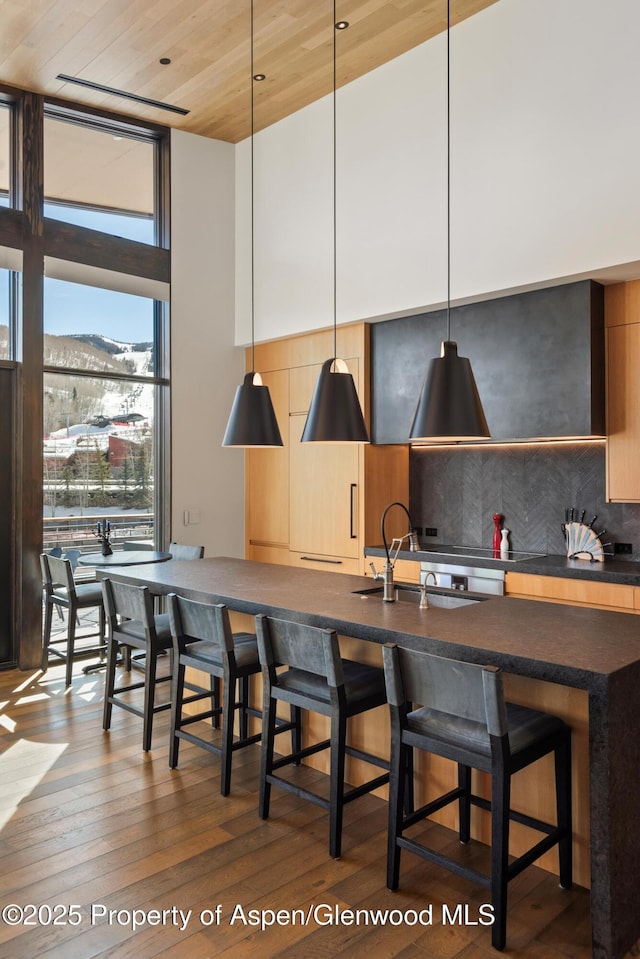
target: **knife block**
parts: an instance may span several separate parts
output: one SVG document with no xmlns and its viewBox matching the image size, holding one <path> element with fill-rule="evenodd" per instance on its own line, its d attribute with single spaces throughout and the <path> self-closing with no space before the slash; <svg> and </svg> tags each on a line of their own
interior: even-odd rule
<svg viewBox="0 0 640 959">
<path fill-rule="evenodd" d="M 583 558 L 591 561 L 604 562 L 603 544 L 598 536 L 591 527 L 579 522 L 570 522 L 565 525 L 564 529 L 567 546 L 567 557 L 571 559 L 578 559 Z"/>
</svg>

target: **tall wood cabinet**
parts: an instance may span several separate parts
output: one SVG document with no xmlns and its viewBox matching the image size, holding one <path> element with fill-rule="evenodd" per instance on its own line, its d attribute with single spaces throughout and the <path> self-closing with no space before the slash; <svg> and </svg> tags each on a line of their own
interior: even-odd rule
<svg viewBox="0 0 640 959">
<path fill-rule="evenodd" d="M 285 446 L 277 450 L 248 450 L 246 454 L 246 535 L 245 554 L 248 559 L 352 573 L 364 572 L 363 545 L 380 542 L 379 522 L 384 508 L 395 499 L 408 503 L 408 445 L 376 446 L 357 444 L 302 444 L 300 440 L 314 387 L 322 364 L 333 352 L 333 330 L 328 330 L 256 346 L 255 365 L 270 389 Z M 369 417 L 369 327 L 364 323 L 339 329 L 338 354 L 346 359 L 355 382 L 367 421 Z M 398 518 L 389 516 L 388 536 L 406 532 Z"/>
<path fill-rule="evenodd" d="M 633 281 L 605 287 L 605 314 L 607 358 L 607 467 L 606 474 L 607 500 L 614 502 L 640 502 L 640 281 Z"/>
</svg>

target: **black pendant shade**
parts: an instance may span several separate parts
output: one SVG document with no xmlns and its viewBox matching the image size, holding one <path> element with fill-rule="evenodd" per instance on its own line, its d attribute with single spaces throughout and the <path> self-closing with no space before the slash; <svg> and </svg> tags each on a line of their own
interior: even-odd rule
<svg viewBox="0 0 640 959">
<path fill-rule="evenodd" d="M 271 399 L 268 387 L 263 385 L 261 375 L 255 371 L 255 300 L 254 277 L 254 82 L 266 79 L 263 73 L 254 73 L 254 1 L 250 2 L 250 32 L 251 36 L 250 55 L 251 99 L 250 169 L 251 205 L 251 354 L 252 371 L 246 374 L 242 385 L 237 388 L 222 445 L 230 447 L 283 447 L 283 443 Z"/>
<path fill-rule="evenodd" d="M 410 434 L 410 441 L 431 440 L 470 440 L 489 437 L 490 435 L 470 363 L 467 358 L 458 356 L 456 342 L 444 341 L 441 348 L 441 356 L 431 360 L 418 403 Z"/>
<path fill-rule="evenodd" d="M 230 447 L 282 447 L 283 443 L 268 388 L 262 384 L 260 375 L 252 371 L 246 374 L 242 385 L 237 388 L 222 445 Z"/>
<path fill-rule="evenodd" d="M 325 361 L 317 381 L 301 439 L 302 442 L 347 443 L 366 443 L 370 441 L 357 394 L 354 381 L 343 360 L 333 358 Z"/>
<path fill-rule="evenodd" d="M 450 112 L 450 23 L 451 1 L 447 0 L 446 60 L 447 142 L 447 329 L 446 338 L 441 345 L 441 356 L 431 360 L 420 396 L 410 433 L 409 441 L 457 441 L 489 438 L 490 434 L 469 360 L 458 356 L 457 343 L 450 339 L 451 301 L 451 135 Z"/>
<path fill-rule="evenodd" d="M 369 437 L 353 378 L 344 360 L 337 358 L 337 263 L 336 142 L 336 92 L 337 88 L 336 67 L 336 32 L 345 29 L 350 25 L 347 21 L 336 21 L 336 0 L 333 0 L 333 84 L 332 106 L 333 126 L 333 304 L 333 342 L 334 356 L 324 362 L 318 378 L 300 442 L 329 443 L 370 443 Z"/>
</svg>

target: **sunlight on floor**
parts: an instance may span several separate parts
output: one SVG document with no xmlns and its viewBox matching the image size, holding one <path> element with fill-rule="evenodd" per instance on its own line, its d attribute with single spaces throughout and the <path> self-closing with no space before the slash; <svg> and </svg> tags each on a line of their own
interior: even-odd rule
<svg viewBox="0 0 640 959">
<path fill-rule="evenodd" d="M 8 731 L 12 733 L 14 732 L 16 727 L 16 723 L 10 717 L 3 714 L 4 715 L 0 715 L 0 726 L 4 727 Z M 7 705 L 6 703 L 2 704 L 2 708 Z"/>
<path fill-rule="evenodd" d="M 13 694 L 10 699 L 0 702 L 0 730 L 13 735 L 14 741 L 0 756 L 0 830 L 7 824 L 20 805 L 33 791 L 68 747 L 68 743 L 42 743 L 14 737 L 19 724 L 10 715 L 13 708 L 57 697 L 64 689 L 64 667 L 60 666 L 50 670 L 46 675 L 39 670 L 29 674 L 13 688 Z M 85 700 L 92 699 L 99 695 L 99 683 L 87 678 L 77 692 Z"/>
<path fill-rule="evenodd" d="M 49 695 L 45 692 L 41 693 L 35 694 L 18 698 L 15 702 L 16 707 L 17 706 L 44 700 L 49 699 Z"/>
<path fill-rule="evenodd" d="M 0 781 L 3 785 L 1 792 L 2 798 L 0 805 L 0 828 L 4 827 L 11 818 L 20 804 L 34 789 L 69 745 L 65 743 L 48 744 L 19 740 L 0 756 Z"/>
</svg>

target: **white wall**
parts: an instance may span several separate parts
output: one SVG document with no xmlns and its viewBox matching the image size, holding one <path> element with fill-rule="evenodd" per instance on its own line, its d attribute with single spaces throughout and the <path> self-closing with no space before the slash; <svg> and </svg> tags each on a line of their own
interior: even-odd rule
<svg viewBox="0 0 640 959">
<path fill-rule="evenodd" d="M 616 277 L 639 275 L 636 261 L 640 261 L 640 125 L 636 121 L 640 63 L 635 47 L 640 30 L 640 4 L 634 0 L 503 0 L 451 30 L 451 120 L 452 174 L 451 277 L 453 301 L 483 297 L 589 275 L 604 279 L 617 264 L 634 264 Z M 446 301 L 446 41 L 442 35 L 337 91 L 338 322 L 402 314 L 436 306 Z M 255 136 L 255 338 L 269 339 L 332 324 L 332 117 L 330 96 Z M 236 343 L 250 339 L 249 141 L 236 147 L 237 220 Z"/>
<path fill-rule="evenodd" d="M 172 483 L 172 536 L 176 541 L 205 546 L 206 555 L 244 556 L 244 463 L 242 451 L 220 447 L 235 390 L 244 374 L 244 354 L 234 343 L 234 146 L 173 130 L 171 139 L 172 187 L 171 287 Z M 199 512 L 199 523 L 184 526 L 183 511 Z"/>
</svg>

